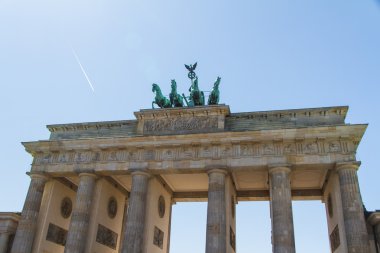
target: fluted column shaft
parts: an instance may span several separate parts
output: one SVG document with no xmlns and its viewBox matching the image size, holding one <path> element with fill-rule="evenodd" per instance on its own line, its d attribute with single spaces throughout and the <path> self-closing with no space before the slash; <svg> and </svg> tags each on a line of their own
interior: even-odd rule
<svg viewBox="0 0 380 253">
<path fill-rule="evenodd" d="M 208 172 L 209 180 L 208 198 L 207 219 L 206 244 L 206 253 L 226 253 L 226 223 L 225 182 L 226 172 L 222 170 L 215 169 Z"/>
<path fill-rule="evenodd" d="M 344 222 L 348 253 L 365 253 L 369 252 L 369 241 L 364 214 L 364 211 L 359 188 L 357 174 L 358 165 L 354 164 L 345 164 L 341 165 L 337 165 L 337 169 L 339 177 L 340 188 Z"/>
<path fill-rule="evenodd" d="M 270 196 L 272 227 L 272 245 L 273 253 L 295 253 L 295 248 L 294 231 L 292 209 L 291 189 L 290 180 L 289 176 L 291 171 L 288 167 L 274 167 L 269 170 L 270 184 Z"/>
<path fill-rule="evenodd" d="M 0 233 L 0 253 L 6 253 L 7 249 L 8 242 L 9 236 L 9 234 L 5 233 Z"/>
<path fill-rule="evenodd" d="M 376 248 L 377 246 L 380 251 L 380 223 L 379 223 L 375 225 L 374 227 L 374 231 L 377 241 L 377 243 Z"/>
<path fill-rule="evenodd" d="M 92 200 L 96 182 L 96 175 L 92 173 L 79 173 L 79 183 L 76 198 L 76 203 L 75 203 L 71 219 L 68 233 L 67 240 L 65 247 L 65 253 L 81 253 L 85 252 L 87 240 L 89 224 L 90 221 Z"/>
<path fill-rule="evenodd" d="M 119 252 L 121 253 L 122 251 L 123 246 L 124 242 L 123 237 L 124 239 L 126 228 L 126 224 L 128 213 L 128 209 L 129 199 L 127 198 L 125 199 L 124 208 L 123 219 L 122 230 L 120 236 L 121 240 L 120 238 Z"/>
<path fill-rule="evenodd" d="M 133 172 L 132 175 L 132 186 L 129 201 L 128 214 L 126 224 L 126 229 L 124 237 L 123 248 L 122 253 L 142 253 L 144 245 L 144 231 L 145 225 L 146 203 L 147 199 L 148 183 L 150 175 L 144 172 Z"/>
<path fill-rule="evenodd" d="M 42 199 L 44 189 L 47 178 L 46 176 L 39 174 L 30 174 L 31 180 L 29 188 L 22 212 L 20 221 L 19 221 L 16 233 L 11 252 L 14 253 L 30 253 L 32 250 L 33 243 L 36 231 L 38 217 Z"/>
</svg>

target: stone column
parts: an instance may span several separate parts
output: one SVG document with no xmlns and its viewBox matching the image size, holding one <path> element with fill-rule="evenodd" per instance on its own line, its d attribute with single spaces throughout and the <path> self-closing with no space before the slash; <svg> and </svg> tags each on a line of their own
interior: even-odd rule
<svg viewBox="0 0 380 253">
<path fill-rule="evenodd" d="M 290 180 L 289 176 L 291 171 L 289 167 L 274 167 L 269 169 L 270 191 L 270 204 L 271 210 L 272 232 L 272 243 L 273 253 L 295 253 L 295 246 L 294 233 L 292 209 L 291 189 Z"/>
<path fill-rule="evenodd" d="M 380 249 L 380 223 L 377 223 L 374 227 L 374 232 L 376 240 L 376 246 L 378 249 L 379 251 Z"/>
<path fill-rule="evenodd" d="M 360 193 L 357 175 L 358 163 L 343 163 L 337 165 L 336 169 L 338 173 L 340 188 L 345 230 L 348 253 L 365 253 L 369 252 L 369 241 L 364 214 L 363 206 Z"/>
<path fill-rule="evenodd" d="M 76 198 L 76 202 L 73 210 L 66 242 L 65 249 L 64 253 L 81 253 L 85 252 L 87 240 L 89 224 L 90 220 L 91 212 L 91 207 L 96 181 L 97 176 L 92 173 L 79 173 L 79 183 Z"/>
<path fill-rule="evenodd" d="M 226 214 L 225 191 L 225 183 L 226 171 L 217 169 L 213 169 L 208 172 L 209 179 L 208 198 L 207 219 L 206 242 L 206 253 L 226 253 Z"/>
<path fill-rule="evenodd" d="M 122 253 L 142 253 L 144 246 L 144 230 L 145 226 L 146 204 L 147 197 L 148 183 L 150 177 L 149 173 L 136 171 L 132 173 L 132 186 L 129 201 L 128 214 L 126 224 L 126 229 L 124 237 Z M 153 237 L 152 240 L 153 243 Z"/>
<path fill-rule="evenodd" d="M 0 253 L 6 253 L 7 249 L 8 242 L 9 236 L 9 234 L 5 233 L 0 233 Z"/>
<path fill-rule="evenodd" d="M 37 227 L 37 222 L 42 199 L 45 184 L 48 178 L 44 175 L 35 173 L 30 173 L 31 180 L 29 188 L 22 212 L 20 221 L 19 222 L 16 233 L 11 252 L 14 253 L 30 253 L 32 250 L 33 243 Z"/>
<path fill-rule="evenodd" d="M 124 242 L 123 239 L 125 235 L 126 227 L 126 223 L 128 215 L 128 204 L 129 200 L 127 196 L 125 199 L 124 207 L 123 220 L 122 228 L 120 236 L 119 251 L 117 252 L 121 253 L 122 251 L 123 246 Z"/>
</svg>

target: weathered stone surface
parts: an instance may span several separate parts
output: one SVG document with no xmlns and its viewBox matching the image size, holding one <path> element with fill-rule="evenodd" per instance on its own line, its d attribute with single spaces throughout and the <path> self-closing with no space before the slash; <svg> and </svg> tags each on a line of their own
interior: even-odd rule
<svg viewBox="0 0 380 253">
<path fill-rule="evenodd" d="M 155 118 L 160 120 L 178 117 L 183 117 L 189 119 L 194 117 L 194 115 L 200 116 L 205 115 L 213 116 L 226 115 L 218 119 L 224 122 L 218 122 L 218 127 L 207 128 L 207 131 L 213 130 L 218 132 L 221 128 L 225 131 L 252 131 L 266 129 L 298 128 L 314 126 L 343 125 L 348 108 L 346 106 L 284 110 L 257 112 L 235 113 L 229 113 L 229 106 L 221 105 L 217 106 L 202 106 L 190 108 L 182 108 L 143 110 L 135 113 L 137 120 L 118 121 L 83 123 L 69 124 L 51 125 L 47 126 L 51 133 L 50 140 L 86 138 L 113 137 L 128 137 L 135 136 L 142 133 L 144 128 L 143 124 L 138 128 L 139 122 L 143 119 L 149 120 Z M 175 128 L 175 124 L 167 123 Z M 173 134 L 164 131 L 165 134 Z M 187 131 L 185 126 L 182 130 Z"/>
<path fill-rule="evenodd" d="M 374 232 L 377 239 L 378 240 L 379 240 L 380 236 L 380 223 L 378 223 L 378 224 L 374 226 Z M 377 246 L 380 251 L 380 242 L 378 241 Z"/>
<path fill-rule="evenodd" d="M 209 181 L 208 198 L 207 219 L 206 242 L 206 253 L 226 253 L 226 234 L 227 236 L 226 227 L 226 207 L 225 186 L 225 182 L 226 172 L 218 169 L 208 171 Z"/>
<path fill-rule="evenodd" d="M 4 233 L 0 233 L 0 253 L 6 253 L 8 245 L 9 235 L 9 234 Z"/>
<path fill-rule="evenodd" d="M 132 175 L 132 187 L 130 195 L 128 215 L 126 223 L 126 228 L 123 245 L 122 253 L 143 253 L 144 241 L 143 242 L 144 235 L 146 207 L 147 192 L 148 182 L 150 175 L 144 172 L 133 172 Z"/>
<path fill-rule="evenodd" d="M 72 215 L 68 233 L 67 240 L 65 248 L 65 253 L 81 253 L 85 252 L 87 239 L 86 239 L 88 232 L 91 210 L 92 199 L 95 186 L 96 175 L 91 173 L 79 173 L 79 184 L 76 199 L 76 201 Z"/>
<path fill-rule="evenodd" d="M 357 175 L 358 164 L 354 163 L 346 163 L 344 164 L 338 164 L 336 169 L 338 171 L 342 205 L 343 211 L 345 229 L 347 244 L 348 253 L 365 253 L 369 252 L 369 242 L 365 219 L 364 214 L 363 205 L 360 194 Z"/>
<path fill-rule="evenodd" d="M 270 194 L 271 208 L 272 230 L 272 243 L 273 253 L 295 253 L 295 246 L 294 233 L 292 209 L 292 204 L 290 182 L 289 175 L 291 171 L 288 167 L 274 167 L 269 169 L 270 179 Z"/>
<path fill-rule="evenodd" d="M 11 252 L 14 253 L 30 253 L 32 249 L 33 242 L 38 224 L 37 223 L 38 216 L 41 204 L 42 197 L 46 181 L 49 179 L 45 176 L 40 174 L 30 174 L 31 181 L 26 199 L 24 205 L 20 221 L 19 222 L 14 241 Z"/>
</svg>

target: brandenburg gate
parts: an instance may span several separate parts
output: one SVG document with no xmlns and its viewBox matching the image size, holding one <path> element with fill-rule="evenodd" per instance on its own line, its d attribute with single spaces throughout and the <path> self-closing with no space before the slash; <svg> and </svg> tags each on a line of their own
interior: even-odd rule
<svg viewBox="0 0 380 253">
<path fill-rule="evenodd" d="M 272 230 L 272 252 L 277 253 L 295 253 L 295 244 L 292 207 L 292 200 L 319 200 L 325 203 L 331 253 L 378 253 L 380 237 L 380 212 L 368 212 L 364 210 L 359 188 L 357 172 L 361 163 L 356 160 L 356 151 L 367 126 L 366 124 L 346 124 L 345 119 L 348 110 L 347 106 L 256 112 L 231 113 L 229 106 L 219 103 L 219 76 L 215 82 L 206 106 L 204 92 L 199 90 L 195 64 L 186 67 L 191 81 L 189 97 L 177 93 L 176 80 L 171 81 L 170 100 L 163 96 L 160 87 L 156 84 L 151 85 L 156 97 L 151 106 L 155 104 L 161 109 L 148 109 L 135 112 L 135 120 L 54 125 L 49 125 L 50 136 L 49 140 L 22 143 L 34 159 L 29 174 L 31 181 L 21 216 L 14 213 L 0 213 L 0 252 L 25 253 L 169 253 L 172 204 L 183 201 L 208 201 L 205 253 L 234 253 L 236 249 L 236 216 L 235 207 L 238 201 L 269 201 Z"/>
<path fill-rule="evenodd" d="M 49 140 L 22 143 L 34 158 L 30 173 L 31 181 L 27 196 L 18 225 L 11 252 L 15 253 L 104 252 L 143 253 L 160 253 L 169 251 L 172 203 L 183 201 L 207 201 L 206 253 L 235 253 L 236 215 L 235 206 L 238 201 L 250 201 L 265 200 L 270 201 L 273 253 L 288 253 L 295 252 L 292 206 L 292 200 L 321 200 L 325 205 L 332 252 L 366 253 L 375 251 L 374 233 L 379 238 L 379 213 L 372 214 L 373 226 L 367 225 L 360 194 L 357 173 L 360 163 L 355 156 L 357 148 L 367 126 L 363 124 L 346 124 L 345 119 L 348 106 L 259 112 L 231 113 L 228 105 L 212 105 L 182 108 L 152 109 L 135 111 L 135 120 L 55 125 L 47 126 L 51 133 Z"/>
</svg>

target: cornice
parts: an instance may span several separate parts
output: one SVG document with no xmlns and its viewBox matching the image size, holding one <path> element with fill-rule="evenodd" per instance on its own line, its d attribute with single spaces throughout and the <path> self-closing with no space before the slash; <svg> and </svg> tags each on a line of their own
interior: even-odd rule
<svg viewBox="0 0 380 253">
<path fill-rule="evenodd" d="M 33 142 L 24 142 L 22 143 L 27 151 L 32 154 L 48 152 L 57 152 L 63 150 L 67 151 L 82 150 L 107 150 L 112 149 L 117 150 L 133 148 L 137 148 L 144 149 L 148 148 L 196 145 L 208 145 L 212 143 L 219 145 L 226 145 L 236 143 L 262 143 L 262 144 L 270 142 L 277 143 L 286 143 L 291 142 L 307 144 L 313 142 L 329 142 L 333 141 L 346 142 L 354 146 L 349 149 L 355 152 L 367 126 L 362 124 L 360 125 L 329 126 L 289 129 L 263 130 L 239 132 L 227 132 L 211 133 L 162 136 L 149 136 L 102 138 L 80 139 L 58 140 L 49 140 Z M 308 149 L 314 149 L 311 145 Z M 343 148 L 348 149 L 348 146 Z"/>
</svg>

